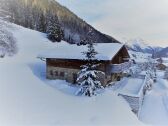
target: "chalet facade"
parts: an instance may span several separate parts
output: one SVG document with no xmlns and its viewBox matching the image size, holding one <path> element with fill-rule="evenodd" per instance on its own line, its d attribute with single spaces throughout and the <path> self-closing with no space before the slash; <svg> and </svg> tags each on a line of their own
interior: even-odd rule
<svg viewBox="0 0 168 126">
<path fill-rule="evenodd" d="M 77 75 L 81 68 L 81 65 L 83 65 L 87 63 L 85 56 L 81 53 L 87 51 L 87 46 L 70 45 L 70 44 L 63 42 L 58 44 L 57 43 L 57 47 L 55 49 L 47 51 L 38 56 L 41 58 L 45 58 L 46 60 L 46 75 L 47 79 L 51 79 L 52 80 L 57 79 L 66 80 L 66 81 L 74 84 L 76 83 Z M 121 44 L 117 43 L 100 43 L 95 46 L 95 50 L 99 53 L 96 56 L 101 65 L 97 68 L 105 73 L 105 75 L 100 75 L 99 77 L 100 81 L 104 84 L 102 85 L 105 86 L 111 82 L 114 81 L 121 80 L 119 79 L 123 77 L 123 71 L 127 70 L 130 66 L 131 64 L 129 60 L 130 57 L 125 46 Z"/>
</svg>

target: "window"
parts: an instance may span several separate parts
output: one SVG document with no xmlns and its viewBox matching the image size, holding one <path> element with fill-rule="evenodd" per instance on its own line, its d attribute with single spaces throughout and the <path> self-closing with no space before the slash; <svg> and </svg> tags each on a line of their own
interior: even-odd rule
<svg viewBox="0 0 168 126">
<path fill-rule="evenodd" d="M 77 74 L 75 73 L 73 73 L 73 82 L 75 85 L 77 78 Z"/>
<path fill-rule="evenodd" d="M 55 71 L 55 76 L 58 76 L 58 71 Z"/>
<path fill-rule="evenodd" d="M 60 72 L 60 76 L 63 77 L 64 77 L 64 72 Z"/>
<path fill-rule="evenodd" d="M 50 70 L 50 75 L 53 76 L 53 72 L 54 71 Z"/>
</svg>

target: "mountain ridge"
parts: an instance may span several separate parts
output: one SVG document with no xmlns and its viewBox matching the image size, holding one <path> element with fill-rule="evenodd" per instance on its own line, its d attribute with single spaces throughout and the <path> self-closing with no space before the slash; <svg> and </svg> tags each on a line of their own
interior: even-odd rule
<svg viewBox="0 0 168 126">
<path fill-rule="evenodd" d="M 128 40 L 126 43 L 126 45 L 127 49 L 138 52 L 147 53 L 152 54 L 155 58 L 164 57 L 168 57 L 168 47 L 164 47 L 166 48 L 157 46 L 152 46 L 148 44 L 147 43 L 145 40 L 141 39 L 131 39 L 133 40 Z"/>
</svg>

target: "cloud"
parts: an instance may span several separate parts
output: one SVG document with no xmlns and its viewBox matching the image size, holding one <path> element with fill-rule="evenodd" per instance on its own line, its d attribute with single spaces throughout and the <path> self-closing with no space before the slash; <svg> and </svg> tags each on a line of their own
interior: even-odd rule
<svg viewBox="0 0 168 126">
<path fill-rule="evenodd" d="M 69 8 L 79 16 L 91 24 L 96 28 L 101 31 L 110 35 L 121 41 L 125 39 L 138 38 L 142 38 L 149 42 L 149 43 L 153 45 L 168 46 L 168 27 L 167 29 L 168 23 L 168 1 L 166 0 L 57 0 Z"/>
<path fill-rule="evenodd" d="M 76 14 L 83 19 L 89 22 L 90 23 L 91 23 L 101 18 L 103 18 L 103 17 L 105 13 L 104 12 L 100 12 L 99 7 L 100 7 L 102 3 L 101 1 L 103 0 L 91 0 L 93 1 L 89 0 L 56 0 L 63 5 L 65 5 L 67 7 Z"/>
</svg>

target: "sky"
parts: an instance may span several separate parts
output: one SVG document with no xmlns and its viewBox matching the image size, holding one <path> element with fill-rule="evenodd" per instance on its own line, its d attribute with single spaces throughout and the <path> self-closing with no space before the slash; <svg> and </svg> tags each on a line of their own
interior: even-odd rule
<svg viewBox="0 0 168 126">
<path fill-rule="evenodd" d="M 161 46 L 163 47 L 168 46 L 168 0 L 56 0 L 60 3 L 68 8 L 80 17 L 86 21 L 100 31 L 113 37 L 122 42 L 128 40 L 140 38 L 144 40 L 145 42 L 151 44 L 149 45 Z"/>
</svg>

